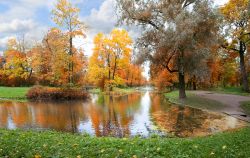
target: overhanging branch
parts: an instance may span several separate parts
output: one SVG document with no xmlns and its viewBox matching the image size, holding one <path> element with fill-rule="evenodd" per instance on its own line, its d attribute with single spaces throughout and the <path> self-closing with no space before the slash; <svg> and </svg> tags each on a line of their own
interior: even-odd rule
<svg viewBox="0 0 250 158">
<path fill-rule="evenodd" d="M 231 50 L 239 52 L 241 50 L 239 50 L 235 48 L 229 47 L 222 45 L 221 46 L 221 47 L 227 50 Z"/>
<path fill-rule="evenodd" d="M 175 53 L 175 50 L 170 56 L 167 61 L 165 65 L 162 63 L 163 68 L 164 67 L 171 73 L 179 72 L 179 70 L 175 69 L 171 70 L 171 67 L 170 69 L 169 64 L 171 60 Z"/>
</svg>

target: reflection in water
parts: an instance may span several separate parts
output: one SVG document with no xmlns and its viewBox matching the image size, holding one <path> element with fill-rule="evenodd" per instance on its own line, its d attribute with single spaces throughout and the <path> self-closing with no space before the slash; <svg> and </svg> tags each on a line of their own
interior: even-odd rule
<svg viewBox="0 0 250 158">
<path fill-rule="evenodd" d="M 211 112 L 207 112 L 199 109 L 191 108 L 187 106 L 172 106 L 169 104 L 168 108 L 163 110 L 158 107 L 162 105 L 160 103 L 164 102 L 163 98 L 158 95 L 151 95 L 151 97 L 154 101 L 152 105 L 152 117 L 157 125 L 162 130 L 172 134 L 179 137 L 205 136 L 213 133 L 227 130 L 242 127 L 246 125 L 246 123 L 235 118 L 230 116 L 224 115 L 219 114 Z"/>
<path fill-rule="evenodd" d="M 106 95 L 92 95 L 92 99 L 86 102 L 61 102 L 55 103 L 33 102 L 26 103 L 6 102 L 0 102 L 0 127 L 11 129 L 19 128 L 26 129 L 36 129 L 40 130 L 49 129 L 53 129 L 58 131 L 77 132 L 84 132 L 98 136 L 114 136 L 119 137 L 139 135 L 148 136 L 153 133 L 159 133 L 159 129 L 164 132 L 173 134 L 180 137 L 195 136 L 200 136 L 210 134 L 216 132 L 240 127 L 244 125 L 244 123 L 232 117 L 210 113 L 200 110 L 187 107 L 176 106 L 172 105 L 163 98 L 163 96 L 156 94 L 147 92 L 145 93 L 138 93 L 117 97 Z"/>
</svg>

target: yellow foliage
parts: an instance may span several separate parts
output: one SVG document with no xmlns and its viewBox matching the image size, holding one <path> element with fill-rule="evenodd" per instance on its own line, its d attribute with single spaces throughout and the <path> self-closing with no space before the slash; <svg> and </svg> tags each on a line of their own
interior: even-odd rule
<svg viewBox="0 0 250 158">
<path fill-rule="evenodd" d="M 61 27 L 62 27 L 66 28 L 70 37 L 81 36 L 85 36 L 84 32 L 82 31 L 86 28 L 84 24 L 84 23 L 79 20 L 79 15 L 80 9 L 76 7 L 75 7 L 67 0 L 58 0 L 56 7 L 53 11 L 52 9 L 53 19 L 53 21 Z"/>
<path fill-rule="evenodd" d="M 90 58 L 89 62 L 88 75 L 88 81 L 93 84 L 98 85 L 102 83 L 101 87 L 111 88 L 115 86 L 124 85 L 127 83 L 127 73 L 130 68 L 133 68 L 129 65 L 132 65 L 131 60 L 132 44 L 132 40 L 128 34 L 127 30 L 119 29 L 114 29 L 109 35 L 105 35 L 102 33 L 97 34 L 93 41 L 95 46 L 93 50 L 93 54 Z M 141 70 L 139 75 L 141 77 Z"/>
</svg>

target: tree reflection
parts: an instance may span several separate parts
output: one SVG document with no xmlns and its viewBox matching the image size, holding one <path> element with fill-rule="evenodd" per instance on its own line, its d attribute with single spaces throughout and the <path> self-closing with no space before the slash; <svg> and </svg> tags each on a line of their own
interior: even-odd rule
<svg viewBox="0 0 250 158">
<path fill-rule="evenodd" d="M 121 137 L 139 134 L 149 135 L 151 133 L 157 131 L 152 125 L 152 123 L 156 124 L 162 130 L 180 137 L 199 136 L 210 134 L 216 131 L 222 131 L 234 128 L 240 127 L 244 124 L 236 119 L 228 116 L 220 115 L 188 107 L 172 105 L 161 95 L 148 92 L 144 94 L 138 93 L 117 97 L 110 95 L 93 95 L 91 101 L 85 102 L 60 102 L 56 103 L 34 102 L 23 103 L 7 102 L 0 102 L 0 127 L 9 128 L 37 129 L 41 130 L 46 129 L 53 129 L 58 131 L 77 132 L 87 132 L 99 136 L 110 136 Z"/>
<path fill-rule="evenodd" d="M 139 102 L 141 95 L 139 94 L 133 94 L 120 97 L 105 96 L 101 96 L 96 102 L 63 102 L 55 103 L 35 102 L 23 103 L 7 102 L 1 103 L 0 110 L 0 126 L 2 127 L 9 128 L 10 124 L 9 118 L 13 123 L 16 128 L 23 128 L 30 129 L 28 128 L 43 129 L 53 129 L 59 131 L 75 132 L 79 132 L 79 126 L 81 122 L 86 122 L 90 119 L 96 136 L 107 136 L 107 135 L 119 137 L 125 136 L 130 134 L 129 129 L 129 124 L 133 119 L 133 115 L 136 110 L 139 106 L 138 102 Z"/>
<path fill-rule="evenodd" d="M 99 96 L 103 99 L 97 99 L 99 100 L 103 100 L 103 102 L 98 102 L 98 104 L 97 105 L 93 104 L 89 106 L 89 111 L 95 133 L 98 136 L 111 136 L 122 137 L 128 135 L 130 135 L 129 125 L 132 120 L 133 120 L 134 114 L 139 107 L 139 103 L 141 95 L 139 94 L 136 94 L 132 95 L 128 95 L 120 97 L 116 97 L 105 95 L 107 96 Z"/>
<path fill-rule="evenodd" d="M 158 95 L 152 94 L 151 93 L 151 97 L 153 101 L 151 108 L 152 116 L 155 123 L 158 126 L 163 130 L 176 136 L 181 137 L 203 136 L 211 134 L 215 132 L 227 130 L 231 128 L 236 128 L 241 127 L 244 123 L 236 119 L 229 116 L 221 115 L 197 109 L 192 108 L 187 106 L 182 106 L 172 105 L 166 104 L 169 105 L 164 107 L 166 100 Z M 227 120 L 229 119 L 233 120 L 238 122 L 232 126 Z"/>
</svg>

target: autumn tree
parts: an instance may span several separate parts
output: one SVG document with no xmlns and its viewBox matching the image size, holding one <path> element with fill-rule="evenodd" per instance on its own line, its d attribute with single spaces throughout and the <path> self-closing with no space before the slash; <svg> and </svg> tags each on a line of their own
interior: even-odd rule
<svg viewBox="0 0 250 158">
<path fill-rule="evenodd" d="M 42 44 L 37 44 L 27 53 L 27 57 L 28 56 L 32 71 L 32 75 L 35 79 L 36 80 L 36 84 L 47 85 L 51 84 L 50 83 L 51 63 L 51 57 L 47 50 L 46 52 Z"/>
<path fill-rule="evenodd" d="M 68 64 L 69 56 L 66 50 L 67 46 L 68 43 L 65 35 L 59 29 L 53 28 L 48 31 L 48 32 L 45 36 L 42 42 L 42 43 L 36 45 L 28 52 L 28 56 L 30 60 L 31 66 L 34 72 L 34 77 L 36 78 L 37 84 L 46 85 L 64 85 L 69 81 L 67 80 Z"/>
<path fill-rule="evenodd" d="M 138 55 L 145 58 L 143 60 L 149 60 L 154 63 L 162 66 L 172 73 L 178 73 L 179 87 L 179 98 L 186 98 L 185 89 L 185 73 L 193 74 L 191 73 L 202 74 L 198 71 L 201 67 L 201 63 L 204 63 L 204 59 L 209 55 L 211 45 L 213 45 L 216 40 L 217 26 L 217 17 L 214 12 L 211 2 L 206 0 L 182 0 L 176 1 L 172 0 L 168 1 L 164 0 L 148 0 L 144 1 L 124 0 L 117 0 L 117 7 L 120 23 L 135 24 L 142 27 L 143 32 L 136 45 L 141 48 Z M 169 67 L 171 62 L 172 67 Z"/>
<path fill-rule="evenodd" d="M 145 77 L 143 77 L 142 73 L 143 69 L 142 71 L 142 66 L 134 63 L 131 61 L 127 68 L 125 68 L 125 72 L 123 71 L 125 75 L 126 76 L 122 77 L 126 81 L 126 85 L 132 87 L 136 86 L 140 86 L 145 85 L 146 81 Z"/>
<path fill-rule="evenodd" d="M 225 38 L 230 40 L 226 40 L 223 46 L 225 49 L 239 53 L 241 74 L 243 89 L 244 91 L 249 92 L 248 76 L 246 71 L 245 64 L 245 54 L 248 46 L 250 42 L 250 18 L 249 7 L 250 5 L 249 0 L 230 0 L 227 4 L 220 8 L 221 13 L 224 17 L 224 21 L 225 27 L 222 29 L 226 30 Z"/>
<path fill-rule="evenodd" d="M 51 71 L 50 74 L 50 81 L 53 85 L 54 84 L 58 83 L 64 85 L 67 83 L 68 79 L 67 74 L 70 70 L 70 67 L 68 67 L 69 60 L 71 63 L 71 58 L 70 60 L 71 55 L 67 53 L 68 44 L 68 40 L 66 35 L 60 30 L 56 28 L 52 28 L 44 38 L 43 43 L 46 53 L 50 58 L 49 63 Z"/>
<path fill-rule="evenodd" d="M 123 84 L 124 80 L 121 78 L 122 74 L 127 67 L 128 69 L 129 63 L 130 65 L 131 49 L 132 41 L 128 34 L 127 30 L 115 29 L 109 34 L 111 35 L 105 35 L 101 33 L 97 34 L 94 40 L 94 44 L 95 46 L 93 50 L 93 54 L 90 59 L 88 73 L 89 79 L 104 89 L 104 85 L 110 90 L 112 90 L 112 87 L 116 85 Z"/>
<path fill-rule="evenodd" d="M 177 77 L 178 76 L 174 73 L 171 73 L 168 71 L 163 67 L 158 65 L 152 64 L 150 66 L 150 78 L 153 83 L 160 91 L 165 90 L 165 88 L 169 87 L 171 89 L 173 88 L 174 84 L 178 82 Z"/>
<path fill-rule="evenodd" d="M 75 83 L 74 82 L 73 75 L 74 77 L 74 63 L 75 65 L 73 58 L 74 54 L 73 47 L 73 38 L 77 36 L 85 36 L 83 30 L 84 32 L 85 27 L 84 23 L 80 21 L 79 16 L 80 9 L 76 7 L 75 7 L 67 0 L 58 0 L 58 1 L 54 10 L 52 11 L 53 17 L 54 22 L 64 29 L 65 29 L 67 34 L 68 40 L 68 53 L 71 57 L 68 62 L 68 70 L 69 68 L 68 75 L 68 82 L 71 84 Z"/>
<path fill-rule="evenodd" d="M 73 76 L 75 80 L 75 84 L 82 84 L 81 81 L 83 77 L 84 73 L 84 68 L 86 68 L 86 60 L 82 50 L 78 50 L 73 47 L 74 56 L 71 58 L 67 51 L 68 45 L 67 35 L 66 35 L 60 30 L 56 28 L 51 28 L 45 36 L 42 43 L 38 44 L 31 49 L 28 53 L 29 58 L 34 72 L 34 76 L 39 84 L 46 85 L 50 85 L 57 86 L 61 85 L 65 86 L 68 82 L 67 74 L 69 70 L 68 64 L 69 58 L 74 62 L 75 72 Z"/>
<path fill-rule="evenodd" d="M 20 46 L 22 46 L 14 37 L 13 39 L 9 39 L 7 47 L 7 49 L 4 53 L 3 60 L 4 60 L 3 69 L 1 72 L 2 75 L 1 75 L 4 79 L 6 81 L 4 81 L 6 85 L 17 86 L 23 85 L 26 84 L 26 80 L 29 78 L 30 70 L 26 56 L 26 53 L 21 51 L 24 51 L 24 49 L 20 49 Z"/>
</svg>

